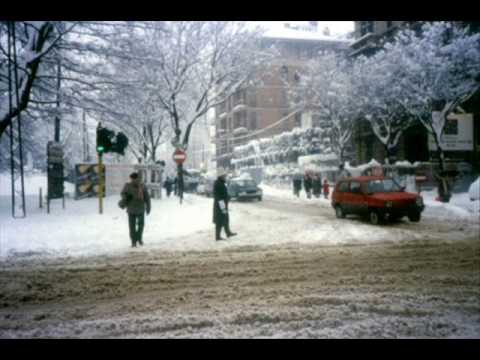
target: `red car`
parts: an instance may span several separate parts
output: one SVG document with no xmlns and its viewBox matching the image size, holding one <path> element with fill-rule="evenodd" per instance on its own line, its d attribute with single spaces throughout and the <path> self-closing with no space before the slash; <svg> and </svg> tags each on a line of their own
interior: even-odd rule
<svg viewBox="0 0 480 360">
<path fill-rule="evenodd" d="M 367 216 L 372 224 L 378 224 L 387 218 L 394 221 L 406 216 L 413 222 L 418 222 L 421 218 L 421 213 L 424 209 L 423 198 L 417 194 L 405 192 L 404 190 L 394 179 L 381 176 L 362 176 L 357 177 L 342 179 L 336 185 L 332 195 L 332 205 L 335 210 L 337 218 L 345 218 L 346 215 L 353 214 Z"/>
</svg>

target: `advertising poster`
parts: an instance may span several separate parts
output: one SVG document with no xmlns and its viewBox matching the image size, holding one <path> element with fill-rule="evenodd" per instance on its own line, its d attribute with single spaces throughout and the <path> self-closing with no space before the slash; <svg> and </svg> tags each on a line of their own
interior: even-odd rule
<svg viewBox="0 0 480 360">
<path fill-rule="evenodd" d="M 90 197 L 97 197 L 100 189 L 99 184 L 100 180 L 99 165 L 97 164 L 77 164 L 75 167 L 75 199 L 77 200 Z M 105 181 L 105 167 L 103 164 L 102 169 L 103 177 Z M 105 197 L 105 191 L 103 193 Z"/>
</svg>

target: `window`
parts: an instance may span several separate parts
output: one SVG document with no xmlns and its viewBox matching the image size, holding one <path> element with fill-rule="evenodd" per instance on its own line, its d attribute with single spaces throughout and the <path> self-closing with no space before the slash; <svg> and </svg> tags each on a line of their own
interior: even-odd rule
<svg viewBox="0 0 480 360">
<path fill-rule="evenodd" d="M 446 121 L 444 129 L 444 134 L 447 135 L 458 135 L 458 120 L 456 119 L 446 119 Z"/>
<path fill-rule="evenodd" d="M 351 182 L 350 187 L 350 192 L 353 193 L 360 193 L 361 191 L 361 184 L 358 182 Z"/>
<path fill-rule="evenodd" d="M 397 192 L 401 191 L 401 188 L 394 180 L 390 179 L 386 179 L 382 180 L 374 180 L 369 182 L 368 185 L 368 191 L 369 193 L 390 192 Z"/>
<path fill-rule="evenodd" d="M 361 21 L 360 24 L 360 35 L 363 36 L 369 33 L 373 33 L 374 31 L 374 21 Z"/>
<path fill-rule="evenodd" d="M 301 127 L 302 123 L 302 115 L 300 112 L 295 114 L 295 125 L 299 127 Z"/>
<path fill-rule="evenodd" d="M 348 182 L 341 182 L 338 188 L 338 191 L 341 192 L 347 192 L 348 190 Z"/>
</svg>

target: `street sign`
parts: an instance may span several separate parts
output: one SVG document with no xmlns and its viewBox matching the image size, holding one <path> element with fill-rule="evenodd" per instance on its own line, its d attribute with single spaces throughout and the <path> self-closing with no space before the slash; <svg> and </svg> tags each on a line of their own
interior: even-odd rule
<svg viewBox="0 0 480 360">
<path fill-rule="evenodd" d="M 173 160 L 179 165 L 181 165 L 186 159 L 186 155 L 185 151 L 184 151 L 180 149 L 176 149 L 174 153 L 173 154 Z"/>
</svg>

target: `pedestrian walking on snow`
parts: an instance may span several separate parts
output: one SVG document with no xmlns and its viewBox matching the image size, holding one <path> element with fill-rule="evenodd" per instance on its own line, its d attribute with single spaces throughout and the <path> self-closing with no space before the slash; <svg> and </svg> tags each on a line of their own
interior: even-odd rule
<svg viewBox="0 0 480 360">
<path fill-rule="evenodd" d="M 302 174 L 300 173 L 295 173 L 293 176 L 293 185 L 294 195 L 298 197 L 300 196 L 300 193 L 302 185 Z"/>
<path fill-rule="evenodd" d="M 322 190 L 322 185 L 321 178 L 320 174 L 314 174 L 312 178 L 312 186 L 313 194 L 316 198 L 320 198 Z"/>
<path fill-rule="evenodd" d="M 123 204 L 127 209 L 129 225 L 129 230 L 132 247 L 136 247 L 137 243 L 143 246 L 143 242 L 142 238 L 145 221 L 145 212 L 149 215 L 151 208 L 151 202 L 149 193 L 145 186 L 140 179 L 138 173 L 135 172 L 130 175 L 130 182 L 125 184 L 121 194 Z"/>
<path fill-rule="evenodd" d="M 213 223 L 215 223 L 215 233 L 217 241 L 226 239 L 221 237 L 221 232 L 223 227 L 227 237 L 238 235 L 230 230 L 229 217 L 229 211 L 228 207 L 229 201 L 229 197 L 226 185 L 226 179 L 227 173 L 224 169 L 219 169 L 217 173 L 217 179 L 214 183 L 213 190 L 214 199 L 213 216 Z"/>
<path fill-rule="evenodd" d="M 313 185 L 313 183 L 311 175 L 307 173 L 305 173 L 304 180 L 304 186 L 307 196 L 308 199 L 310 199 Z"/>
<path fill-rule="evenodd" d="M 326 199 L 328 199 L 329 191 L 329 185 L 327 179 L 324 179 L 323 188 L 323 192 L 325 200 Z"/>
</svg>

